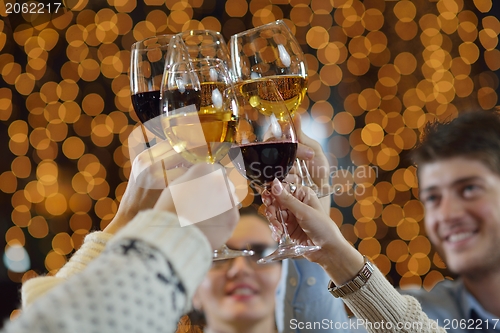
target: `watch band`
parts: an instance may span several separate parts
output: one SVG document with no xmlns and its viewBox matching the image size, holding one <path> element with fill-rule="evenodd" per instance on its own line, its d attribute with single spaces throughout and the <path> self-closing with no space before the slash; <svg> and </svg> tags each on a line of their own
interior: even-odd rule
<svg viewBox="0 0 500 333">
<path fill-rule="evenodd" d="M 359 290 L 363 286 L 364 286 L 369 279 L 373 273 L 374 269 L 373 265 L 366 256 L 363 256 L 364 260 L 364 265 L 355 277 L 351 280 L 338 287 L 334 284 L 332 280 L 329 281 L 328 286 L 328 290 L 335 298 L 343 297 L 353 292 Z"/>
</svg>

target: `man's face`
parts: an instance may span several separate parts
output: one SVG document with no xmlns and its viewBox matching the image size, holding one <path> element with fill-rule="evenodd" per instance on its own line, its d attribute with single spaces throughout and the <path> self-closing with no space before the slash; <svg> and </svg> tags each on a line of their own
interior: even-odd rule
<svg viewBox="0 0 500 333">
<path fill-rule="evenodd" d="M 420 198 L 426 209 L 425 223 L 428 236 L 451 271 L 455 273 L 467 276 L 476 273 L 484 274 L 487 269 L 498 269 L 500 262 L 500 176 L 493 172 L 480 161 L 461 157 L 456 157 L 425 164 L 419 168 Z"/>
</svg>

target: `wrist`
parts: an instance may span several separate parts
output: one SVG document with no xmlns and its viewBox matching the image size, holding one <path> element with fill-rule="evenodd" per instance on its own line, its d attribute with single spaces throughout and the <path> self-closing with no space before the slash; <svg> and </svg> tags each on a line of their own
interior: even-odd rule
<svg viewBox="0 0 500 333">
<path fill-rule="evenodd" d="M 115 216 L 111 221 L 103 230 L 105 232 L 111 234 L 115 234 L 127 224 L 133 218 L 129 218 L 118 212 Z"/>
<path fill-rule="evenodd" d="M 368 281 L 372 275 L 375 269 L 372 263 L 368 259 L 367 257 L 363 256 L 364 260 L 363 266 L 358 272 L 355 277 L 346 282 L 341 285 L 336 285 L 331 279 L 329 282 L 327 287 L 329 291 L 335 298 L 344 297 L 361 289 Z"/>
<path fill-rule="evenodd" d="M 353 279 L 357 275 L 364 265 L 364 257 L 346 241 L 347 244 L 344 250 L 329 251 L 329 254 L 324 256 L 325 260 L 318 264 L 320 264 L 336 285 L 341 285 Z M 328 248 L 326 248 L 327 252 Z"/>
</svg>

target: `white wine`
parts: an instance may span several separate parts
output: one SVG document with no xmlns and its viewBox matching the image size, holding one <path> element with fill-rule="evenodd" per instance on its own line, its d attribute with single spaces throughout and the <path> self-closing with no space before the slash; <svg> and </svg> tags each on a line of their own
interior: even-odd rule
<svg viewBox="0 0 500 333">
<path fill-rule="evenodd" d="M 184 158 L 192 163 L 206 162 L 211 163 L 219 162 L 226 155 L 233 144 L 236 130 L 236 118 L 232 112 L 200 113 L 194 113 L 181 114 L 168 117 L 163 117 L 162 122 L 165 135 L 176 152 L 180 153 Z"/>
<path fill-rule="evenodd" d="M 229 87 L 225 83 L 219 82 L 202 82 L 200 85 L 200 90 L 194 88 L 190 85 L 183 86 L 181 90 L 178 86 L 174 89 L 164 91 L 162 99 L 166 100 L 166 109 L 168 116 L 181 113 L 187 109 L 192 110 L 194 106 L 199 113 L 210 113 L 221 112 L 224 105 L 224 98 L 225 90 Z"/>
<path fill-rule="evenodd" d="M 261 112 L 267 115 L 274 113 L 278 116 L 282 112 L 276 102 L 273 86 L 268 83 L 269 79 L 274 82 L 274 86 L 281 95 L 290 114 L 293 115 L 300 105 L 305 95 L 307 88 L 307 77 L 295 75 L 276 75 L 274 76 L 268 76 L 252 80 L 243 81 L 237 85 L 240 92 L 249 102 L 252 106 L 261 110 Z"/>
</svg>

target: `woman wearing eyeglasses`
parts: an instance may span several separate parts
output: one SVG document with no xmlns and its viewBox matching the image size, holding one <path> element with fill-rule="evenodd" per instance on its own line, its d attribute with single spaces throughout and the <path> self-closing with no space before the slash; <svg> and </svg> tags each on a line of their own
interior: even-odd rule
<svg viewBox="0 0 500 333">
<path fill-rule="evenodd" d="M 251 208 L 242 208 L 240 212 L 241 218 L 232 236 L 226 243 L 231 249 L 251 249 L 255 252 L 255 256 L 238 258 L 213 262 L 211 268 L 199 287 L 193 299 L 193 305 L 197 313 L 203 313 L 206 324 L 204 333 L 217 332 L 222 332 L 226 333 L 237 332 L 249 333 L 253 332 L 264 333 L 276 332 L 275 315 L 275 293 L 281 277 L 281 262 L 260 265 L 255 262 L 270 253 L 276 248 L 276 243 L 273 239 L 267 221 Z M 202 323 L 193 322 L 194 325 Z"/>
</svg>

